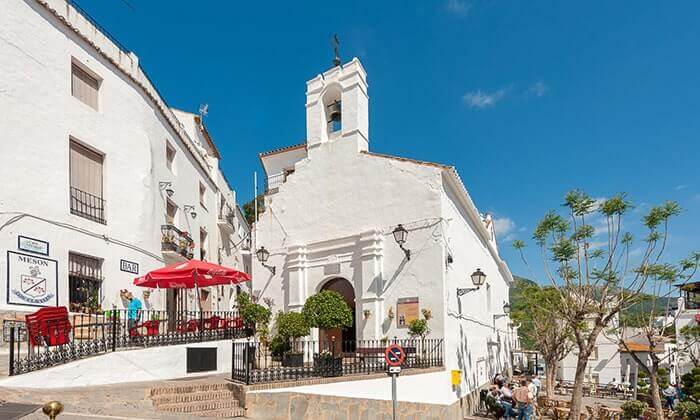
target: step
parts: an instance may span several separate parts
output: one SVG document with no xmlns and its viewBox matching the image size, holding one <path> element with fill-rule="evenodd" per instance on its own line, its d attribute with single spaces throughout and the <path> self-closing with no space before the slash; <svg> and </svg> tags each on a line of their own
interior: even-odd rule
<svg viewBox="0 0 700 420">
<path fill-rule="evenodd" d="M 223 383 L 209 383 L 185 385 L 177 385 L 157 387 L 150 390 L 150 395 L 153 396 L 167 394 L 178 394 L 198 392 L 206 392 L 226 390 L 230 390 L 230 384 L 225 382 Z"/>
<path fill-rule="evenodd" d="M 239 408 L 239 403 L 237 399 L 232 399 L 208 401 L 203 401 L 180 403 L 163 404 L 157 407 L 159 410 L 171 412 L 184 413 L 188 413 L 210 411 L 217 411 L 227 409 Z"/>
<path fill-rule="evenodd" d="M 210 411 L 192 412 L 188 413 L 190 416 L 195 417 L 222 418 L 244 417 L 246 413 L 244 409 L 239 407 L 237 408 Z"/>
<path fill-rule="evenodd" d="M 151 397 L 154 406 L 159 407 L 164 404 L 183 403 L 202 401 L 219 400 L 235 399 L 235 394 L 229 390 L 222 390 L 218 391 L 209 391 L 173 394 L 158 394 Z"/>
</svg>

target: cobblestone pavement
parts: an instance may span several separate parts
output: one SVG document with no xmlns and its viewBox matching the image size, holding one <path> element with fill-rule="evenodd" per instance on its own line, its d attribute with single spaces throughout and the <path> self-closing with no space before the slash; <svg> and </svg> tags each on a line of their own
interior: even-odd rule
<svg viewBox="0 0 700 420">
<path fill-rule="evenodd" d="M 42 404 L 52 400 L 57 400 L 65 405 L 64 413 L 57 417 L 61 420 L 73 419 L 77 420 L 118 419 L 184 419 L 192 417 L 183 414 L 167 413 L 155 410 L 149 397 L 149 390 L 155 386 L 204 382 L 221 382 L 224 376 L 212 376 L 203 378 L 122 384 L 60 389 L 40 389 L 0 388 L 0 394 L 4 400 L 10 402 Z M 22 418 L 32 420 L 44 420 L 48 418 L 39 410 Z"/>
</svg>

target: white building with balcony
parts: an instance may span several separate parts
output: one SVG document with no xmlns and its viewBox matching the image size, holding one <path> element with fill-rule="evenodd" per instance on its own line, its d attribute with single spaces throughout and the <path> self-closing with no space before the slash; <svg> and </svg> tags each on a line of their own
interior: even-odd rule
<svg viewBox="0 0 700 420">
<path fill-rule="evenodd" d="M 3 137 L 0 143 L 0 176 L 4 181 L 0 194 L 0 311 L 5 317 L 22 319 L 22 314 L 42 306 L 65 305 L 73 312 L 125 307 L 119 290 L 132 290 L 148 309 L 197 309 L 193 291 L 172 292 L 154 291 L 147 298 L 131 284 L 135 277 L 157 268 L 191 258 L 208 260 L 242 270 L 250 269 L 247 252 L 249 229 L 238 208 L 235 192 L 226 181 L 219 167 L 221 156 L 199 115 L 170 108 L 141 67 L 138 57 L 106 34 L 89 17 L 65 0 L 11 0 L 4 2 L 0 16 L 0 100 Z M 232 291 L 224 287 L 202 293 L 202 308 L 213 310 L 229 310 Z"/>
<path fill-rule="evenodd" d="M 255 250 L 265 249 L 270 255 L 265 262 L 253 258 L 253 292 L 259 298 L 273 302 L 273 310 L 300 311 L 309 296 L 326 289 L 340 292 L 354 312 L 353 326 L 342 331 L 314 331 L 311 338 L 325 340 L 334 334 L 342 340 L 376 340 L 408 337 L 408 324 L 428 309 L 431 313 L 429 338 L 444 338 L 444 372 L 424 377 L 422 388 L 434 389 L 425 402 L 456 405 L 471 397 L 498 372 L 509 370 L 513 326 L 503 313 L 513 279 L 507 266 L 499 256 L 492 219 L 479 213 L 454 167 L 370 152 L 368 83 L 363 65 L 356 58 L 344 65 L 335 67 L 307 81 L 306 100 L 307 139 L 304 143 L 260 154 L 267 178 L 264 210 L 254 228 Z M 470 278 L 478 270 L 486 275 L 485 283 L 477 289 Z M 450 384 L 450 370 L 460 370 L 461 384 L 453 388 Z M 397 243 L 394 233 L 405 228 L 405 242 Z"/>
</svg>

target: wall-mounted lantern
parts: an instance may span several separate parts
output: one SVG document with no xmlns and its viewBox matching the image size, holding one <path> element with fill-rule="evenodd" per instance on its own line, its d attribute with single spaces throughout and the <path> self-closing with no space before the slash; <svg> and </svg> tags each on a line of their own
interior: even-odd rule
<svg viewBox="0 0 700 420">
<path fill-rule="evenodd" d="M 196 219 L 197 215 L 197 214 L 195 210 L 195 206 L 193 205 L 185 205 L 184 204 L 183 209 L 185 212 L 190 211 L 190 215 L 192 219 Z"/>
<path fill-rule="evenodd" d="M 504 302 L 503 307 L 503 314 L 494 314 L 493 316 L 495 322 L 495 319 L 503 317 L 507 317 L 511 311 L 511 306 L 509 302 Z"/>
<path fill-rule="evenodd" d="M 404 245 L 407 239 L 408 231 L 400 223 L 392 232 L 395 240 L 401 249 L 405 254 L 407 260 L 410 260 L 411 252 L 410 250 L 405 248 Z"/>
<path fill-rule="evenodd" d="M 473 288 L 457 288 L 457 295 L 458 297 L 470 292 L 475 291 L 480 289 L 480 287 L 484 285 L 486 280 L 486 274 L 482 272 L 479 268 L 473 273 L 472 272 L 471 278 L 472 282 L 475 287 Z"/>
<path fill-rule="evenodd" d="M 169 198 L 173 197 L 174 191 L 172 188 L 172 182 L 159 182 L 159 188 L 160 190 L 164 190 Z"/>
<path fill-rule="evenodd" d="M 263 246 L 256 251 L 256 256 L 261 265 L 271 271 L 271 272 L 274 276 L 276 273 L 276 267 L 267 265 L 266 263 L 268 259 L 270 254 L 268 250 Z"/>
</svg>

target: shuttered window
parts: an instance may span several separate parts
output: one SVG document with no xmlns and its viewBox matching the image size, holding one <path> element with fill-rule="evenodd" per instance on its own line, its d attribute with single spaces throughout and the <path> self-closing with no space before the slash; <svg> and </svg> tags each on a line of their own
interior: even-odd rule
<svg viewBox="0 0 700 420">
<path fill-rule="evenodd" d="M 76 142 L 71 140 L 70 145 L 70 182 L 71 204 L 71 213 L 102 223 L 105 223 L 103 191 L 103 166 L 104 156 Z"/>
<path fill-rule="evenodd" d="M 99 80 L 91 75 L 76 64 L 72 64 L 71 92 L 73 96 L 88 105 L 97 110 L 98 108 L 98 100 Z"/>
</svg>

